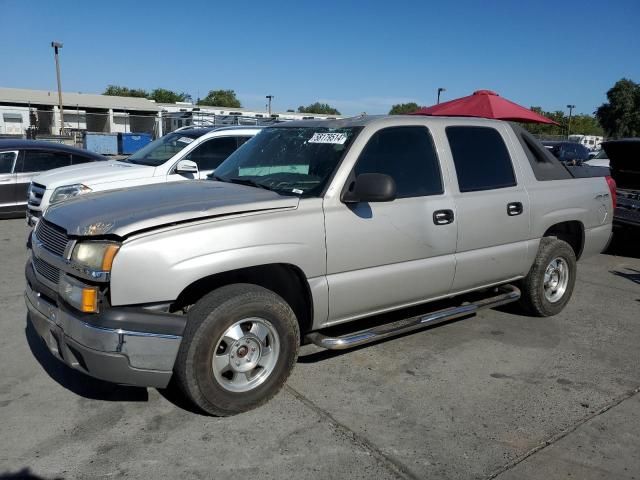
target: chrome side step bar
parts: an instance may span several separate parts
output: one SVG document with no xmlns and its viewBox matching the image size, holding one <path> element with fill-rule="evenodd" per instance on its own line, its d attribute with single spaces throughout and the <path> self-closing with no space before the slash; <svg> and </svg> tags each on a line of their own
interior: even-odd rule
<svg viewBox="0 0 640 480">
<path fill-rule="evenodd" d="M 495 288 L 497 295 L 478 301 L 444 309 L 424 315 L 409 318 L 344 335 L 335 337 L 326 336 L 318 331 L 307 334 L 306 338 L 319 347 L 332 350 L 342 350 L 402 334 L 454 319 L 473 314 L 482 309 L 491 308 L 517 301 L 521 295 L 520 290 L 516 287 L 509 284 Z"/>
</svg>

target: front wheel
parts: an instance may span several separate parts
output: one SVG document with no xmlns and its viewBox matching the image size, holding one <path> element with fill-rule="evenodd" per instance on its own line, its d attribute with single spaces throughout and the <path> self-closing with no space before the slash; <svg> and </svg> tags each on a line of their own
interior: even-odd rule
<svg viewBox="0 0 640 480">
<path fill-rule="evenodd" d="M 576 260 L 574 251 L 566 242 L 554 238 L 546 237 L 541 239 L 537 256 L 528 274 L 522 281 L 520 286 L 522 295 L 520 301 L 521 306 L 530 314 L 543 317 L 556 315 L 564 308 L 570 299 L 575 284 L 576 272 Z"/>
<path fill-rule="evenodd" d="M 183 391 L 196 405 L 209 414 L 225 416 L 250 410 L 266 402 L 278 392 L 288 377 L 297 358 L 300 339 L 298 322 L 290 306 L 274 292 L 255 285 L 245 284 L 236 284 L 223 287 L 210 293 L 197 302 L 189 312 L 189 319 L 180 348 L 174 369 L 177 382 Z"/>
</svg>

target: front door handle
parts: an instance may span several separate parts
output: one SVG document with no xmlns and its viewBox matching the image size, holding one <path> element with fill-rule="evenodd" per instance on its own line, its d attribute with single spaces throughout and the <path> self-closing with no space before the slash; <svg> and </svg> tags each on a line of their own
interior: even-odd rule
<svg viewBox="0 0 640 480">
<path fill-rule="evenodd" d="M 523 206 L 521 202 L 512 202 L 507 205 L 507 212 L 509 216 L 514 216 L 522 214 L 523 210 Z"/>
<path fill-rule="evenodd" d="M 454 215 L 453 211 L 449 209 L 439 210 L 433 213 L 433 221 L 435 225 L 442 225 L 451 224 L 454 220 Z"/>
</svg>

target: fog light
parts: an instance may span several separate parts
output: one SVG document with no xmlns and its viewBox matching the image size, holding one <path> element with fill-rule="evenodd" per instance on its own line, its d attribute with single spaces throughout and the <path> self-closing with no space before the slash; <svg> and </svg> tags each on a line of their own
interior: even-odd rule
<svg viewBox="0 0 640 480">
<path fill-rule="evenodd" d="M 98 287 L 87 285 L 76 280 L 71 277 L 65 275 L 60 279 L 59 292 L 62 298 L 68 303 L 80 311 L 87 313 L 94 313 L 98 311 Z"/>
</svg>

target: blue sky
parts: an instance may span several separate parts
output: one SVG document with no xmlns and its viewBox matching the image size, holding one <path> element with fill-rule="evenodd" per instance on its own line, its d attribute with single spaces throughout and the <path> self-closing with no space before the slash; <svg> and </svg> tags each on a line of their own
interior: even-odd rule
<svg viewBox="0 0 640 480">
<path fill-rule="evenodd" d="M 285 110 L 318 101 L 331 103 L 344 114 L 386 113 L 393 103 L 412 101 L 425 105 L 435 104 L 436 88 L 445 87 L 444 100 L 460 97 L 479 89 L 491 89 L 525 106 L 540 106 L 547 110 L 565 109 L 567 103 L 575 104 L 578 113 L 592 113 L 605 99 L 606 92 L 621 76 L 640 82 L 640 1 L 463 1 L 296 1 L 132 1 L 0 0 L 0 87 L 56 89 L 51 40 L 64 42 L 61 57 L 63 90 L 100 94 L 108 83 L 148 89 L 162 87 L 204 96 L 209 89 L 234 89 L 246 108 L 264 108 L 266 94 L 275 95 L 273 110 Z"/>
</svg>

